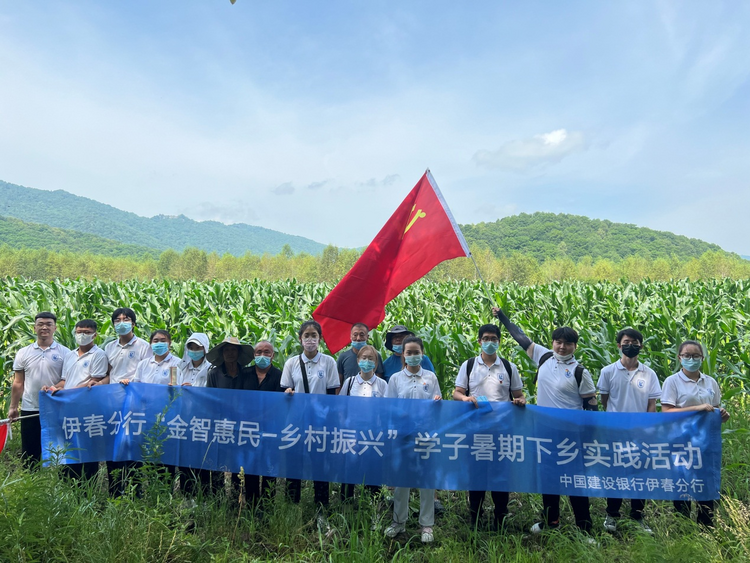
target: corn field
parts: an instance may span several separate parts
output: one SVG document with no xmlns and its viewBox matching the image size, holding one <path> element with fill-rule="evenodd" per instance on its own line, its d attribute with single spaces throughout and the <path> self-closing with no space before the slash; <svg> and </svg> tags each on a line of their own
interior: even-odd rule
<svg viewBox="0 0 750 563">
<path fill-rule="evenodd" d="M 388 326 L 404 323 L 424 339 L 426 351 L 434 363 L 444 392 L 449 395 L 460 363 L 478 352 L 477 328 L 491 319 L 490 306 L 498 303 L 533 340 L 549 347 L 551 331 L 557 326 L 570 325 L 581 334 L 577 356 L 597 379 L 600 368 L 618 359 L 615 336 L 619 328 L 632 327 L 641 331 L 645 338 L 642 360 L 653 368 L 662 380 L 677 370 L 676 348 L 683 339 L 697 339 L 706 346 L 708 354 L 702 371 L 717 377 L 725 399 L 743 391 L 750 376 L 750 336 L 745 328 L 750 323 L 750 280 L 727 280 L 620 283 L 559 282 L 541 286 L 497 285 L 470 281 L 437 283 L 422 281 L 410 287 L 388 305 L 386 321 L 372 332 L 371 342 L 385 356 L 384 339 Z M 229 334 L 251 343 L 268 338 L 277 348 L 275 364 L 281 366 L 288 356 L 299 352 L 296 330 L 332 288 L 329 284 L 299 283 L 294 280 L 226 282 L 129 281 L 115 282 L 64 280 L 49 282 L 14 279 L 5 279 L 0 292 L 1 349 L 3 368 L 0 405 L 7 402 L 12 376 L 12 362 L 17 351 L 34 340 L 32 328 L 36 312 L 48 310 L 58 315 L 58 341 L 73 349 L 73 328 L 78 319 L 91 318 L 99 322 L 99 344 L 114 337 L 110 316 L 115 307 L 133 307 L 138 317 L 136 333 L 144 337 L 157 328 L 167 328 L 173 336 L 173 351 L 181 356 L 184 343 L 191 332 L 207 332 L 213 345 Z M 529 385 L 535 371 L 529 359 L 503 330 L 500 353 L 518 365 Z"/>
</svg>

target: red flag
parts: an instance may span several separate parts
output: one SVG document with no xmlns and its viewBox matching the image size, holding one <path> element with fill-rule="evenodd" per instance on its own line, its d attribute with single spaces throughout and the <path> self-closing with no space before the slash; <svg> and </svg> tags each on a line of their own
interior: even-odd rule
<svg viewBox="0 0 750 563">
<path fill-rule="evenodd" d="M 321 324 L 324 338 L 331 352 L 335 353 L 349 344 L 351 326 L 360 321 L 373 329 L 385 319 L 385 305 L 411 284 L 428 273 L 436 265 L 446 260 L 462 256 L 470 256 L 467 243 L 428 170 L 415 186 L 351 269 L 314 311 L 313 318 Z"/>
<path fill-rule="evenodd" d="M 10 420 L 8 419 L 0 421 L 0 453 L 2 452 L 6 444 L 10 431 Z"/>
</svg>

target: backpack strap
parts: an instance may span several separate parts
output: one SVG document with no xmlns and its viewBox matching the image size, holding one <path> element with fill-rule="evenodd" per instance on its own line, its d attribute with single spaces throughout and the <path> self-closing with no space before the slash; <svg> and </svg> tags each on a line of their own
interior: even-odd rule
<svg viewBox="0 0 750 563">
<path fill-rule="evenodd" d="M 310 393 L 308 377 L 307 376 L 305 365 L 301 355 L 299 356 L 299 360 L 303 381 L 303 382 L 305 393 L 309 394 Z"/>
<path fill-rule="evenodd" d="M 536 384 L 538 379 L 539 373 L 539 371 L 542 365 L 553 356 L 553 352 L 552 351 L 548 351 L 540 357 L 537 370 L 532 383 Z"/>
<path fill-rule="evenodd" d="M 470 382 L 470 376 L 474 366 L 475 360 L 476 359 L 473 355 L 467 362 L 467 377 L 466 396 L 470 396 L 469 388 Z"/>
<path fill-rule="evenodd" d="M 553 352 L 550 351 L 541 356 L 535 376 L 533 382 L 535 385 L 537 382 L 540 368 L 545 362 L 553 356 Z M 579 389 L 582 383 L 583 373 L 585 368 L 579 363 L 578 363 L 574 371 L 576 382 Z"/>
<path fill-rule="evenodd" d="M 509 380 L 509 401 L 513 402 L 512 390 L 511 392 L 510 386 L 512 382 L 512 369 L 510 363 L 507 359 L 500 357 L 501 360 L 508 376 Z"/>
</svg>

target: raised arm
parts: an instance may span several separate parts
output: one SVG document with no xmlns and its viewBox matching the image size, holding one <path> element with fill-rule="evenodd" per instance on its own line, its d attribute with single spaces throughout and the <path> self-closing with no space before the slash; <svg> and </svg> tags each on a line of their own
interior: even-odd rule
<svg viewBox="0 0 750 563">
<path fill-rule="evenodd" d="M 506 314 L 499 307 L 494 307 L 492 310 L 493 314 L 497 317 L 509 333 L 519 345 L 526 352 L 529 357 L 533 358 L 534 342 L 524 333 L 522 329 L 510 321 Z"/>
</svg>

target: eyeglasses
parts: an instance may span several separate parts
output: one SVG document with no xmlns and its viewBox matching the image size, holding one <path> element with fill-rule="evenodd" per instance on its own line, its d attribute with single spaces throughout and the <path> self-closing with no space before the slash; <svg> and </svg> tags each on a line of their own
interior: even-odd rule
<svg viewBox="0 0 750 563">
<path fill-rule="evenodd" d="M 56 323 L 50 322 L 37 322 L 36 321 L 35 326 L 39 328 L 52 328 L 55 324 Z"/>
<path fill-rule="evenodd" d="M 703 355 L 681 355 L 679 356 L 681 359 L 692 360 L 699 360 L 703 359 Z"/>
</svg>

